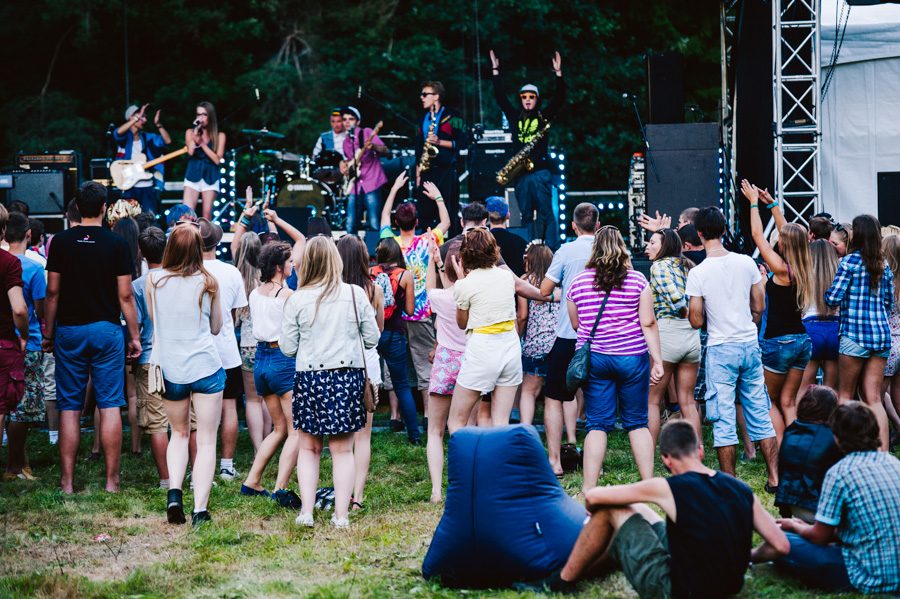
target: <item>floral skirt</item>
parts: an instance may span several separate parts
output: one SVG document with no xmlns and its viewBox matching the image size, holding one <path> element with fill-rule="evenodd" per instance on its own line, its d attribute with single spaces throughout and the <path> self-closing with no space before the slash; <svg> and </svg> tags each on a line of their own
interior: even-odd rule
<svg viewBox="0 0 900 599">
<path fill-rule="evenodd" d="M 299 371 L 295 373 L 293 398 L 292 405 L 294 428 L 313 435 L 335 435 L 355 432 L 365 427 L 367 416 L 362 397 L 365 375 L 364 370 L 360 368 L 341 368 L 328 370 Z"/>
</svg>

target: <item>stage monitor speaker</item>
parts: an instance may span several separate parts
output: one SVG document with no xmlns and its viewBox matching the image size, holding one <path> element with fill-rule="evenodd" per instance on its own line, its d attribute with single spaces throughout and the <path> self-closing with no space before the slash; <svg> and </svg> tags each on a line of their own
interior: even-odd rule
<svg viewBox="0 0 900 599">
<path fill-rule="evenodd" d="M 900 172 L 879 172 L 877 175 L 877 189 L 878 219 L 883 226 L 892 225 L 896 225 L 900 226 Z"/>
<path fill-rule="evenodd" d="M 496 182 L 496 174 L 509 160 L 514 155 L 512 142 L 479 142 L 470 147 L 468 157 L 468 169 L 469 173 L 468 186 L 469 200 L 483 202 L 488 196 L 504 196 L 503 187 Z"/>
<path fill-rule="evenodd" d="M 306 236 L 308 232 L 308 222 L 313 214 L 313 207 L 279 207 L 277 211 L 279 217 L 299 230 Z M 286 241 L 291 241 L 282 231 L 279 236 Z"/>
<path fill-rule="evenodd" d="M 659 124 L 684 123 L 684 94 L 682 60 L 681 54 L 677 52 L 668 52 L 659 54 L 647 54 L 647 61 L 649 108 L 649 123 Z"/>
<path fill-rule="evenodd" d="M 28 205 L 32 216 L 64 214 L 68 201 L 74 198 L 77 187 L 77 176 L 76 171 L 43 169 L 31 170 L 20 169 L 12 171 L 13 179 L 13 187 L 8 191 L 8 201 L 21 201 Z"/>
<path fill-rule="evenodd" d="M 656 211 L 672 216 L 673 224 L 677 223 L 678 214 L 687 207 L 702 207 L 719 204 L 719 159 L 720 133 L 718 123 L 694 123 L 687 124 L 647 125 L 646 132 L 650 147 L 649 160 L 645 161 L 646 200 L 647 212 L 652 214 Z"/>
</svg>

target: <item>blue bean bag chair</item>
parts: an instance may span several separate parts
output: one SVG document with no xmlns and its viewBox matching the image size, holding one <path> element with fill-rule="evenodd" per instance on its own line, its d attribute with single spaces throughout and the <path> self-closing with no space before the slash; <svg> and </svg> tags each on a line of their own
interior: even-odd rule
<svg viewBox="0 0 900 599">
<path fill-rule="evenodd" d="M 532 426 L 517 425 L 495 428 L 465 428 L 454 434 L 450 440 L 448 462 L 449 483 L 444 514 L 436 530 L 422 567 L 425 579 L 438 579 L 444 586 L 458 588 L 492 588 L 509 586 L 512 582 L 541 579 L 564 565 L 582 528 L 587 511 L 564 492 L 551 469 L 537 431 Z"/>
</svg>

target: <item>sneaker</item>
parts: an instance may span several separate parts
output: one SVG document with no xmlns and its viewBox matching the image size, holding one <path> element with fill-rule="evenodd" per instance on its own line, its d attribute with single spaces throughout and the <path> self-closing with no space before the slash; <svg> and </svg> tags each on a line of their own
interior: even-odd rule
<svg viewBox="0 0 900 599">
<path fill-rule="evenodd" d="M 295 520 L 295 524 L 301 526 L 309 528 L 314 528 L 314 521 L 313 514 L 306 514 L 300 513 Z"/>
<path fill-rule="evenodd" d="M 270 497 L 282 507 L 294 510 L 300 510 L 302 506 L 300 498 L 293 490 L 287 489 L 277 489 Z"/>
<path fill-rule="evenodd" d="M 231 481 L 235 479 L 239 474 L 235 467 L 230 468 L 232 469 L 224 468 L 219 468 L 219 478 L 225 481 Z"/>
<path fill-rule="evenodd" d="M 412 439 L 409 439 L 410 444 L 417 447 L 421 447 L 425 446 L 425 441 L 421 438 L 416 438 Z"/>
<path fill-rule="evenodd" d="M 199 512 L 194 513 L 192 517 L 192 527 L 197 528 L 207 523 L 211 522 L 211 517 L 207 509 Z"/>
<path fill-rule="evenodd" d="M 331 522 L 334 527 L 338 529 L 342 529 L 349 528 L 350 525 L 349 518 L 345 517 L 346 518 L 337 518 L 336 515 L 332 515 Z"/>
<path fill-rule="evenodd" d="M 39 479 L 33 475 L 33 472 L 30 466 L 26 466 L 22 468 L 20 478 L 26 479 L 24 480 L 35 481 Z"/>
<path fill-rule="evenodd" d="M 170 489 L 167 494 L 167 522 L 173 524 L 184 524 L 186 520 L 183 509 L 183 494 L 181 489 Z"/>
<path fill-rule="evenodd" d="M 242 484 L 240 490 L 240 495 L 251 496 L 257 496 L 268 497 L 270 496 L 269 492 L 264 489 L 260 490 L 255 489 Z"/>
<path fill-rule="evenodd" d="M 405 427 L 402 420 L 395 420 L 391 419 L 389 423 L 390 430 L 395 433 L 403 431 Z"/>
</svg>

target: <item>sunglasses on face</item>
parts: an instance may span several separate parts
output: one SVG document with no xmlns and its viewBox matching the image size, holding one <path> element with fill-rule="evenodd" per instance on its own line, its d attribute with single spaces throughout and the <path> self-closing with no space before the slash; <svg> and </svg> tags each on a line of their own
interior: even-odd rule
<svg viewBox="0 0 900 599">
<path fill-rule="evenodd" d="M 421 92 L 420 96 L 421 98 L 425 98 L 429 96 L 436 95 L 438 95 L 436 93 L 432 92 Z"/>
<path fill-rule="evenodd" d="M 202 116 L 207 116 L 209 115 L 205 112 L 201 113 L 197 112 L 195 116 L 199 117 Z"/>
<path fill-rule="evenodd" d="M 524 100 L 533 100 L 537 98 L 536 94 L 530 93 L 522 93 L 524 94 L 520 94 L 520 98 Z"/>
</svg>

